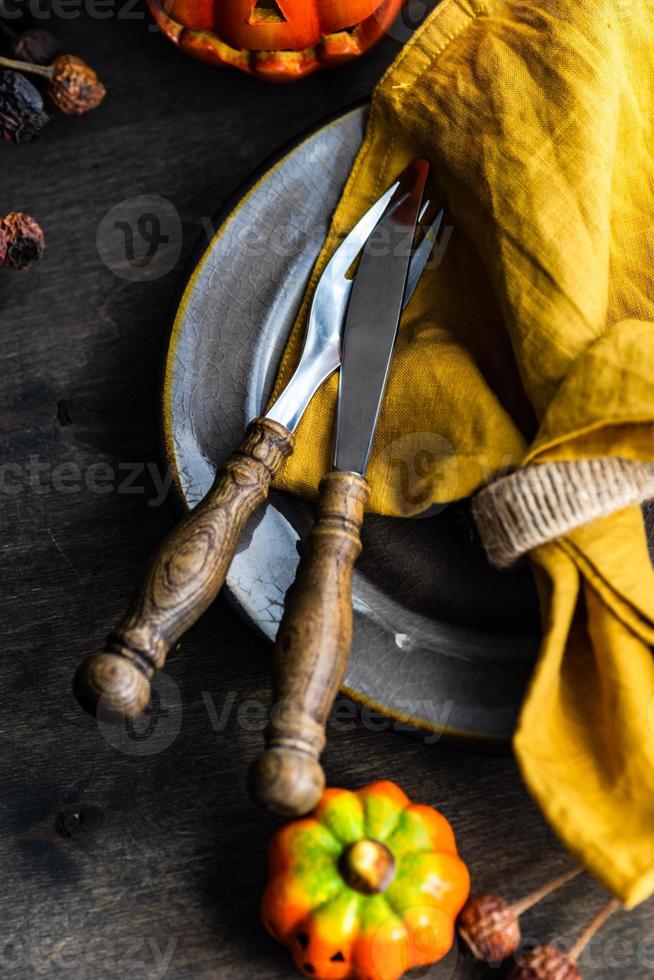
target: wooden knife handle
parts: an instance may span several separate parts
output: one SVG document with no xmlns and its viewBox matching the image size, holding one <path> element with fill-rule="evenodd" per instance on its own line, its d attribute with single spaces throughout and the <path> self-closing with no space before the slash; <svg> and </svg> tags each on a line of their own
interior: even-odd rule
<svg viewBox="0 0 654 980">
<path fill-rule="evenodd" d="M 295 584 L 289 591 L 275 646 L 273 713 L 266 735 L 266 750 L 255 760 L 250 775 L 250 789 L 255 798 L 269 810 L 287 816 L 298 816 L 309 812 L 318 802 L 325 784 L 323 771 L 318 761 L 325 744 L 325 727 L 328 715 L 345 675 L 352 642 L 352 570 L 361 550 L 360 532 L 369 491 L 367 481 L 357 474 L 333 472 L 324 478 L 320 487 L 317 521 L 305 545 Z"/>
<path fill-rule="evenodd" d="M 271 482 L 286 457 L 294 450 L 294 435 L 282 425 L 262 417 L 251 422 L 243 443 L 217 475 L 213 486 L 202 502 L 170 532 L 151 559 L 131 602 L 128 613 L 108 639 L 103 652 L 90 655 L 80 665 L 75 675 L 74 688 L 77 699 L 90 713 L 95 713 L 101 700 L 104 718 L 116 720 L 136 717 L 149 705 L 150 683 L 155 672 L 164 666 L 169 651 L 212 603 L 223 585 L 240 536 L 252 512 L 268 495 Z"/>
</svg>

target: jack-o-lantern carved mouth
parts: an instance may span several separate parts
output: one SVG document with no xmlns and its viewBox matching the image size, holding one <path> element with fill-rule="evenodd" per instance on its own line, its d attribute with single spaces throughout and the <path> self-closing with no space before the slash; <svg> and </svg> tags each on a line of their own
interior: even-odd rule
<svg viewBox="0 0 654 980">
<path fill-rule="evenodd" d="M 256 76 L 272 81 L 293 81 L 324 68 L 335 66 L 362 55 L 385 34 L 406 0 L 148 0 L 149 8 L 162 32 L 185 52 L 202 61 L 220 65 L 231 65 Z"/>
</svg>

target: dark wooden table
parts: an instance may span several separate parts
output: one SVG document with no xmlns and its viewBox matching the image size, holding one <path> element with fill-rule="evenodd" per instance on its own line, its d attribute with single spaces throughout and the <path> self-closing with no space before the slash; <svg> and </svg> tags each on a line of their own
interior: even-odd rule
<svg viewBox="0 0 654 980">
<path fill-rule="evenodd" d="M 244 786 L 246 767 L 260 745 L 263 704 L 268 703 L 270 651 L 220 599 L 170 660 L 168 675 L 180 691 L 177 707 L 154 711 L 139 730 L 115 743 L 79 710 L 71 695 L 70 680 L 79 658 L 97 647 L 121 613 L 138 571 L 175 516 L 170 502 L 156 507 L 157 405 L 160 346 L 184 265 L 212 215 L 249 172 L 301 131 L 368 94 L 399 46 L 390 38 L 362 62 L 295 87 L 265 87 L 236 73 L 215 71 L 184 59 L 147 27 L 144 15 L 118 4 L 107 20 L 81 16 L 51 23 L 67 48 L 88 58 L 106 83 L 110 94 L 101 109 L 83 119 L 56 118 L 35 146 L 0 146 L 0 209 L 28 209 L 43 223 L 48 243 L 47 258 L 29 273 L 0 275 L 1 344 L 0 535 L 1 545 L 0 821 L 1 977 L 136 980 L 143 978 L 293 978 L 288 954 L 267 937 L 257 921 L 266 843 L 276 822 L 251 804 Z M 383 721 L 357 718 L 333 727 L 325 762 L 330 782 L 354 788 L 380 776 L 398 780 L 410 795 L 441 808 L 453 823 L 478 889 L 493 889 L 515 898 L 567 866 L 569 861 L 525 792 L 512 759 L 485 756 L 388 730 Z M 138 195 L 158 195 L 171 202 L 181 219 L 179 260 L 171 271 L 153 281 L 127 281 L 102 263 L 95 237 L 109 210 Z M 583 960 L 584 977 L 612 979 L 654 976 L 653 908 L 617 916 Z M 569 943 L 606 899 L 602 889 L 584 876 L 524 921 L 527 936 Z M 423 976 L 451 977 L 453 958 Z"/>
</svg>

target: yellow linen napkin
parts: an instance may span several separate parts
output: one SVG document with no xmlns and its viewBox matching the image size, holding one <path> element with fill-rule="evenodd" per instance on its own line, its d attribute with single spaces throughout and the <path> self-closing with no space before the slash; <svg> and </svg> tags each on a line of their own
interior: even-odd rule
<svg viewBox="0 0 654 980">
<path fill-rule="evenodd" d="M 654 461 L 654 11 L 651 4 L 592 0 L 443 0 L 403 51 L 375 91 L 368 132 L 313 276 L 312 287 L 343 234 L 413 157 L 427 155 L 434 167 L 434 192 L 447 206 L 453 234 L 439 266 L 427 272 L 403 318 L 368 474 L 373 511 L 396 516 L 417 513 L 436 503 L 468 496 L 502 471 L 530 463 L 611 455 Z M 541 595 L 545 636 L 540 660 L 522 714 L 514 747 L 527 784 L 565 844 L 629 907 L 654 892 L 654 579 L 640 509 L 633 507 L 538 549 L 532 556 Z M 330 464 L 337 383 L 334 378 L 317 395 L 299 428 L 296 448 L 277 485 L 311 497 Z M 282 362 L 276 391 L 286 383 L 299 355 L 311 288 Z"/>
</svg>

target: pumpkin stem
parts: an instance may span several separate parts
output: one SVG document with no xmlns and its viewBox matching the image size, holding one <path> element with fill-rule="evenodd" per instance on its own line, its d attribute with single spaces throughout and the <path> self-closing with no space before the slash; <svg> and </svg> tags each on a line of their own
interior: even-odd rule
<svg viewBox="0 0 654 980">
<path fill-rule="evenodd" d="M 394 877 L 396 868 L 395 860 L 390 850 L 383 844 L 374 840 L 365 838 L 352 843 L 342 854 L 339 865 L 339 869 L 346 883 L 349 887 L 366 895 L 372 895 L 384 892 L 390 885 Z"/>
</svg>

